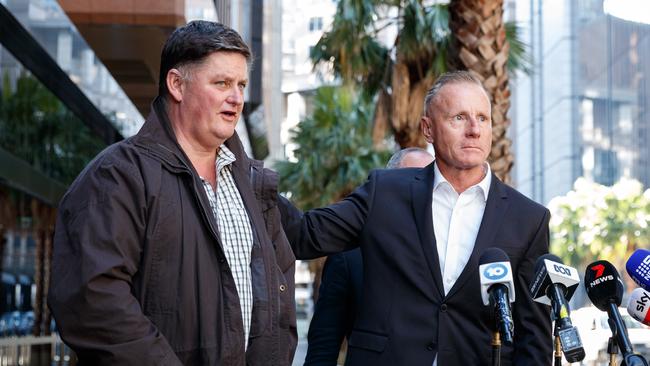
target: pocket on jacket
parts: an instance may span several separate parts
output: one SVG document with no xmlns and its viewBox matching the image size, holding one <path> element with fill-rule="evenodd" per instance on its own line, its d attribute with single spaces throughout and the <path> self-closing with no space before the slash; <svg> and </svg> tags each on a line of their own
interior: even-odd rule
<svg viewBox="0 0 650 366">
<path fill-rule="evenodd" d="M 358 348 L 369 350 L 377 352 L 381 352 L 385 349 L 388 338 L 387 336 L 361 331 L 353 330 L 350 335 L 348 343 L 349 347 Z"/>
<path fill-rule="evenodd" d="M 287 281 L 283 272 L 276 265 L 276 269 L 278 278 L 278 283 L 279 311 L 279 327 L 285 329 L 297 327 L 296 321 L 295 304 L 295 287 Z"/>
</svg>

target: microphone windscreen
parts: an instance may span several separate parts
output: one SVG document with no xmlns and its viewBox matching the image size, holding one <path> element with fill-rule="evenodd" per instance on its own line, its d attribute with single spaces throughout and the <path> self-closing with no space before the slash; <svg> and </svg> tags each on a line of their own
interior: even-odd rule
<svg viewBox="0 0 650 366">
<path fill-rule="evenodd" d="M 563 264 L 562 260 L 557 256 L 549 253 L 550 254 L 545 254 L 539 257 L 538 258 L 535 265 L 535 273 L 538 273 L 544 266 L 545 268 L 545 260 L 549 260 L 553 262 L 555 262 L 559 264 Z"/>
<path fill-rule="evenodd" d="M 628 314 L 638 321 L 646 325 L 650 325 L 650 293 L 641 288 L 637 288 L 630 294 L 629 302 L 627 308 Z"/>
<path fill-rule="evenodd" d="M 617 307 L 621 305 L 624 290 L 623 284 L 616 268 L 609 261 L 599 260 L 588 265 L 585 272 L 585 286 L 587 294 L 592 303 L 601 311 L 607 311 L 610 303 L 615 303 Z"/>
<path fill-rule="evenodd" d="M 626 263 L 626 270 L 629 275 L 639 286 L 648 291 L 650 291 L 650 251 L 646 249 L 637 249 L 630 257 Z"/>
<path fill-rule="evenodd" d="M 505 252 L 501 249 L 492 247 L 485 250 L 481 256 L 479 260 L 479 265 L 490 263 L 501 262 L 509 262 L 509 258 Z"/>
</svg>

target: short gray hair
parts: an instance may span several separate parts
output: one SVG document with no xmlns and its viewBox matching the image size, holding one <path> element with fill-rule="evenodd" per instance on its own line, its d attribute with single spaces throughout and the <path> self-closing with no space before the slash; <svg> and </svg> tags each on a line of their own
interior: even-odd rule
<svg viewBox="0 0 650 366">
<path fill-rule="evenodd" d="M 480 86 L 486 93 L 489 98 L 489 93 L 485 89 L 481 81 L 469 71 L 463 70 L 455 71 L 442 74 L 428 91 L 424 99 L 423 115 L 427 117 L 428 110 L 431 103 L 445 85 L 457 83 L 471 83 Z"/>
<path fill-rule="evenodd" d="M 385 168 L 392 169 L 400 168 L 403 160 L 406 155 L 412 153 L 420 153 L 430 155 L 428 151 L 424 149 L 417 147 L 408 147 L 410 148 L 405 148 L 398 151 L 392 155 L 387 164 Z"/>
</svg>

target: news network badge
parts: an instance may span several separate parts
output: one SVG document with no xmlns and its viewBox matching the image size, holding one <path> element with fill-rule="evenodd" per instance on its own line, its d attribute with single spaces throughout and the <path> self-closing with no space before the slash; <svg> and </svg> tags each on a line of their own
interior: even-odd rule
<svg viewBox="0 0 650 366">
<path fill-rule="evenodd" d="M 650 280 L 650 255 L 647 255 L 639 264 L 637 268 L 634 270 L 637 275 L 647 281 Z M 632 277 L 635 282 L 639 283 L 639 280 L 633 277 Z"/>
<path fill-rule="evenodd" d="M 481 289 L 481 294 L 483 302 L 486 306 L 489 302 L 489 298 L 488 289 L 495 284 L 503 284 L 507 286 L 509 291 L 509 298 L 512 303 L 515 299 L 514 285 L 511 266 L 510 262 L 493 262 L 480 265 L 479 268 L 479 273 Z"/>
<path fill-rule="evenodd" d="M 504 278 L 508 275 L 508 268 L 504 264 L 500 263 L 491 263 L 486 266 L 483 273 L 486 278 L 493 281 L 497 281 Z"/>
</svg>

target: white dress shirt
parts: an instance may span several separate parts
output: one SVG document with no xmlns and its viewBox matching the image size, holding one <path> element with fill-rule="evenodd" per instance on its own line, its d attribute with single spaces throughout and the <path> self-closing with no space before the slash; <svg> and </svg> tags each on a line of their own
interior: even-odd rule
<svg viewBox="0 0 650 366">
<path fill-rule="evenodd" d="M 491 171 L 489 165 L 485 163 L 485 176 L 479 183 L 458 194 L 440 171 L 436 162 L 434 168 L 434 178 L 432 206 L 433 225 L 444 289 L 444 295 L 448 294 L 466 265 L 473 250 L 484 212 L 491 182 Z M 437 366 L 437 355 L 433 365 Z"/>
</svg>

